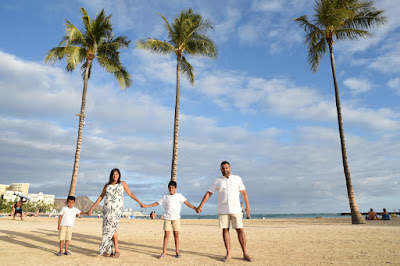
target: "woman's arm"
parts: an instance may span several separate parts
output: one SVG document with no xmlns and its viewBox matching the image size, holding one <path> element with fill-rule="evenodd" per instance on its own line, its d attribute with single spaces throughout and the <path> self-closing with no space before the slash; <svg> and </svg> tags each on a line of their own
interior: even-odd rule
<svg viewBox="0 0 400 266">
<path fill-rule="evenodd" d="M 125 181 L 123 181 L 121 182 L 123 186 L 125 191 L 133 200 L 137 201 L 142 208 L 145 206 L 130 190 L 128 186 Z"/>
<path fill-rule="evenodd" d="M 98 199 L 96 201 L 87 213 L 90 216 L 92 214 L 93 210 L 103 199 L 105 195 L 107 185 L 107 183 L 104 187 L 102 192 Z"/>
</svg>

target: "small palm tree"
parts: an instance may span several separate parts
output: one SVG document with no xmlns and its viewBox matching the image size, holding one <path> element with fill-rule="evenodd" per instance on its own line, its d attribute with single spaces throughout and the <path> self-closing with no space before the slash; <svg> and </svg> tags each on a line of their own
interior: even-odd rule
<svg viewBox="0 0 400 266">
<path fill-rule="evenodd" d="M 176 99 L 175 108 L 174 127 L 173 150 L 171 172 L 171 180 L 176 181 L 177 177 L 178 142 L 179 120 L 180 81 L 180 77 L 181 73 L 187 77 L 192 86 L 194 85 L 194 69 L 184 55 L 196 55 L 208 57 L 214 59 L 217 57 L 217 49 L 210 37 L 206 35 L 207 31 L 214 28 L 210 20 L 204 20 L 201 15 L 196 13 L 190 8 L 181 12 L 174 20 L 171 25 L 164 16 L 160 14 L 164 21 L 164 25 L 168 33 L 168 41 L 163 41 L 155 39 L 142 39 L 137 42 L 138 49 L 144 49 L 157 54 L 170 54 L 175 53 L 177 58 L 176 75 Z"/>
<path fill-rule="evenodd" d="M 382 16 L 383 10 L 377 10 L 373 5 L 373 1 L 349 0 L 316 0 L 314 19 L 310 22 L 305 15 L 298 18 L 294 19 L 307 33 L 305 42 L 308 46 L 308 60 L 311 66 L 311 70 L 315 73 L 318 69 L 321 59 L 326 53 L 329 47 L 331 65 L 335 92 L 339 131 L 341 143 L 342 158 L 347 189 L 353 224 L 359 224 L 366 223 L 358 209 L 352 184 L 347 158 L 339 93 L 336 75 L 335 64 L 333 52 L 334 36 L 338 40 L 354 40 L 360 37 L 368 37 L 372 35 L 367 29 L 373 26 L 385 24 L 386 18 Z"/>
<path fill-rule="evenodd" d="M 131 81 L 130 76 L 120 62 L 120 54 L 118 50 L 121 48 L 127 48 L 130 42 L 126 36 L 119 36 L 114 39 L 112 25 L 110 22 L 111 15 L 106 15 L 104 9 L 93 19 L 90 19 L 85 9 L 81 7 L 82 17 L 82 21 L 84 26 L 82 31 L 78 30 L 72 23 L 66 20 L 65 28 L 65 35 L 59 45 L 48 52 L 45 57 L 45 63 L 49 62 L 54 63 L 64 58 L 66 59 L 66 68 L 68 72 L 73 71 L 78 64 L 82 63 L 81 70 L 84 82 L 82 95 L 81 110 L 79 114 L 79 125 L 76 150 L 74 165 L 69 193 L 72 197 L 75 193 L 82 140 L 82 135 L 84 123 L 87 87 L 91 72 L 93 60 L 96 59 L 100 66 L 104 68 L 107 72 L 114 74 L 121 88 L 124 89 L 131 85 Z"/>
</svg>

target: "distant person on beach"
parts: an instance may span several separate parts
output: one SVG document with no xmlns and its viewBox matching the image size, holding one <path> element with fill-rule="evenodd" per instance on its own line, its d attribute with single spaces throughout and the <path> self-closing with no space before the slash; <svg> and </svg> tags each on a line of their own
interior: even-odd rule
<svg viewBox="0 0 400 266">
<path fill-rule="evenodd" d="M 103 219 L 102 238 L 102 242 L 99 248 L 100 256 L 105 252 L 107 257 L 119 257 L 120 255 L 118 244 L 118 238 L 117 229 L 120 218 L 121 218 L 124 206 L 124 200 L 123 195 L 124 191 L 134 200 L 138 202 L 141 207 L 145 206 L 130 190 L 125 181 L 121 181 L 121 174 L 119 169 L 115 168 L 110 172 L 109 181 L 104 187 L 101 194 L 89 211 L 89 215 L 91 215 L 94 209 L 103 199 L 105 197 L 103 209 Z M 113 254 L 113 247 L 115 248 L 115 252 Z"/>
<path fill-rule="evenodd" d="M 385 208 L 383 208 L 382 219 L 383 220 L 390 220 L 390 215 Z"/>
<path fill-rule="evenodd" d="M 177 183 L 174 181 L 170 181 L 168 185 L 169 194 L 164 195 L 159 201 L 149 205 L 145 205 L 145 208 L 158 206 L 159 205 L 164 205 L 164 228 L 163 226 L 164 233 L 163 250 L 162 254 L 158 256 L 158 260 L 159 259 L 165 258 L 169 236 L 172 228 L 173 232 L 175 242 L 176 258 L 181 258 L 179 251 L 179 233 L 181 226 L 180 218 L 181 206 L 182 203 L 186 204 L 189 207 L 197 211 L 197 208 L 188 202 L 186 198 L 180 193 L 176 193 L 177 189 Z"/>
<path fill-rule="evenodd" d="M 20 214 L 21 220 L 23 220 L 23 215 L 24 217 L 23 213 L 22 206 L 27 200 L 25 198 L 24 202 L 21 197 L 20 200 L 15 203 L 13 207 L 14 207 L 13 218 L 13 220 L 15 220 L 15 216 L 18 214 Z"/>
<path fill-rule="evenodd" d="M 75 196 L 68 196 L 67 201 L 67 206 L 65 206 L 61 209 L 60 214 L 58 221 L 59 238 L 60 244 L 60 248 L 59 252 L 56 256 L 68 255 L 72 255 L 68 250 L 70 240 L 71 242 L 73 228 L 76 216 L 82 214 L 88 215 L 88 213 L 80 211 L 78 208 L 74 207 L 75 201 Z M 65 253 L 62 252 L 65 243 Z"/>
<path fill-rule="evenodd" d="M 240 176 L 230 174 L 231 169 L 230 165 L 227 161 L 223 161 L 220 166 L 221 171 L 223 176 L 216 179 L 204 196 L 197 210 L 198 213 L 202 211 L 203 206 L 213 193 L 218 192 L 218 204 L 219 226 L 223 231 L 223 238 L 227 254 L 223 259 L 224 262 L 228 262 L 231 258 L 230 245 L 230 236 L 229 229 L 232 223 L 232 228 L 236 229 L 238 237 L 243 253 L 243 258 L 250 262 L 254 260 L 249 255 L 247 251 L 246 244 L 245 235 L 243 227 L 243 215 L 241 211 L 239 195 L 241 194 L 246 205 L 245 212 L 248 219 L 250 218 L 250 209 L 248 197 L 245 187 Z"/>
<path fill-rule="evenodd" d="M 151 212 L 149 216 L 151 220 L 152 218 L 152 220 L 156 219 L 157 216 L 155 212 Z"/>
<path fill-rule="evenodd" d="M 371 207 L 370 210 L 368 213 L 368 220 L 371 220 L 378 219 L 376 212 L 375 213 Z"/>
</svg>

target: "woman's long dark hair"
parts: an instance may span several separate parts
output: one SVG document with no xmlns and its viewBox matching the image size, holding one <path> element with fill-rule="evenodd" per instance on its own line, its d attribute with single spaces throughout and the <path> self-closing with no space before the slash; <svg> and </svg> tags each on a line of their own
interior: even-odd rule
<svg viewBox="0 0 400 266">
<path fill-rule="evenodd" d="M 111 170 L 109 178 L 109 183 L 107 184 L 109 184 L 113 183 L 114 179 L 113 178 L 114 172 L 117 171 L 119 175 L 119 177 L 117 183 L 120 183 L 121 181 L 121 174 L 119 169 L 117 168 L 115 168 Z"/>
</svg>

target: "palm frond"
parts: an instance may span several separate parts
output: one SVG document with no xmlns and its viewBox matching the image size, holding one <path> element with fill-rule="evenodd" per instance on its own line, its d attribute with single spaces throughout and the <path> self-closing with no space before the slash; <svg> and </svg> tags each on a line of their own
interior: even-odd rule
<svg viewBox="0 0 400 266">
<path fill-rule="evenodd" d="M 86 41 L 83 35 L 80 30 L 75 27 L 72 23 L 67 20 L 66 19 L 65 28 L 65 35 L 63 39 L 60 43 L 59 46 L 68 45 L 79 45 L 84 46 L 86 45 Z"/>
<path fill-rule="evenodd" d="M 82 18 L 81 18 L 85 29 L 90 29 L 91 27 L 91 22 L 88 14 L 86 10 L 82 7 L 81 6 L 80 10 L 83 15 Z"/>
<path fill-rule="evenodd" d="M 164 26 L 166 29 L 168 34 L 168 38 L 169 38 L 171 44 L 175 44 L 173 40 L 175 40 L 177 36 L 176 34 L 167 20 L 163 15 L 159 13 L 159 14 L 162 18 L 164 21 Z"/>
<path fill-rule="evenodd" d="M 51 62 L 49 63 L 55 63 L 60 60 L 66 55 L 66 51 L 65 47 L 54 47 L 56 48 L 52 48 L 45 56 L 45 63 Z"/>
<path fill-rule="evenodd" d="M 336 36 L 338 40 L 347 40 L 345 39 L 351 40 L 355 40 L 360 38 L 358 37 L 368 37 L 372 35 L 371 33 L 365 30 L 347 29 L 340 29 L 336 31 Z"/>
<path fill-rule="evenodd" d="M 185 48 L 186 53 L 190 54 L 191 55 L 198 55 L 207 57 L 213 59 L 217 58 L 218 53 L 216 45 L 215 45 L 210 37 L 204 35 L 194 40 L 192 40 L 186 44 L 186 50 Z"/>
<path fill-rule="evenodd" d="M 114 72 L 113 73 L 115 77 L 118 82 L 120 87 L 124 90 L 129 87 L 130 87 L 132 83 L 131 78 L 129 74 L 123 66 L 121 66 L 119 70 Z"/>
<path fill-rule="evenodd" d="M 188 62 L 184 56 L 182 56 L 180 63 L 181 61 L 181 73 L 185 75 L 189 81 L 192 86 L 193 86 L 195 82 L 194 69 L 192 65 Z"/>
<path fill-rule="evenodd" d="M 319 67 L 321 59 L 326 54 L 327 50 L 327 44 L 326 39 L 322 38 L 320 40 L 310 45 L 309 44 L 308 61 L 311 66 L 310 68 L 312 72 L 316 73 Z"/>
<path fill-rule="evenodd" d="M 76 67 L 77 65 L 81 63 L 85 60 L 87 51 L 86 50 L 85 48 L 74 46 L 67 46 L 66 48 L 65 46 L 66 55 L 67 67 L 66 65 L 67 71 L 73 71 Z"/>
<path fill-rule="evenodd" d="M 146 50 L 152 53 L 159 54 L 167 54 L 174 53 L 175 51 L 175 47 L 168 43 L 167 42 L 149 38 L 147 39 L 141 39 L 136 42 L 136 44 L 137 48 Z"/>
</svg>

